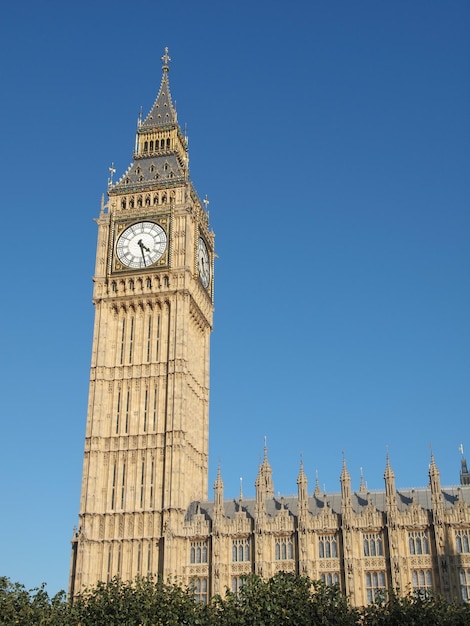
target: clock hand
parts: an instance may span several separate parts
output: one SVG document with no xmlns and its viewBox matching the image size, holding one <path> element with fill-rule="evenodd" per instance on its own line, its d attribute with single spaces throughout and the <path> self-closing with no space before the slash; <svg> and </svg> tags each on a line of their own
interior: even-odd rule
<svg viewBox="0 0 470 626">
<path fill-rule="evenodd" d="M 150 249 L 144 245 L 144 244 L 141 238 L 138 242 L 137 242 L 141 250 L 142 257 L 143 259 L 144 265 L 146 268 L 146 262 L 144 252 L 145 249 L 148 252 L 150 252 Z"/>
</svg>

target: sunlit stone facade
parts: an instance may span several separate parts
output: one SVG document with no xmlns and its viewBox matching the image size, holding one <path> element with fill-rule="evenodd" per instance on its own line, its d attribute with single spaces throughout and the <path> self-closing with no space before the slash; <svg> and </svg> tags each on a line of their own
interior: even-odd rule
<svg viewBox="0 0 470 626">
<path fill-rule="evenodd" d="M 148 116 L 138 124 L 132 164 L 116 183 L 112 167 L 107 200 L 103 200 L 97 221 L 98 235 L 93 298 L 95 318 L 79 524 L 72 539 L 70 593 L 75 594 L 85 587 L 117 576 L 128 579 L 149 574 L 173 577 L 192 585 L 200 602 L 228 588 L 237 591 L 250 571 L 268 577 L 281 570 L 295 572 L 338 584 L 355 605 L 363 605 L 390 586 L 405 592 L 436 590 L 451 599 L 469 600 L 470 594 L 470 476 L 463 456 L 460 486 L 442 489 L 436 462 L 431 458 L 428 489 L 398 490 L 388 457 L 385 463 L 385 491 L 369 493 L 364 484 L 354 493 L 345 462 L 340 477 L 340 493 L 323 494 L 317 484 L 310 492 L 302 465 L 297 479 L 298 497 L 275 497 L 267 450 L 256 477 L 256 499 L 225 500 L 220 471 L 214 486 L 214 500 L 208 500 L 209 365 L 214 285 L 214 235 L 210 228 L 206 202 L 201 201 L 189 178 L 187 140 L 179 126 L 169 90 L 169 55 L 164 52 L 160 90 Z"/>
</svg>

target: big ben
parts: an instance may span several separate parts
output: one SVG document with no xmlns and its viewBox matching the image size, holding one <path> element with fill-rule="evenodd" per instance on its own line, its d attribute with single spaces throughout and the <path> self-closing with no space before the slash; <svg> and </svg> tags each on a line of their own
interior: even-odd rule
<svg viewBox="0 0 470 626">
<path fill-rule="evenodd" d="M 85 587 L 117 576 L 127 579 L 149 574 L 173 575 L 176 571 L 178 558 L 176 544 L 188 503 L 207 499 L 210 332 L 212 328 L 214 276 L 214 237 L 209 225 L 208 214 L 189 178 L 187 139 L 180 130 L 170 92 L 168 50 L 164 50 L 160 90 L 147 118 L 139 120 L 132 163 L 117 182 L 109 182 L 107 202 L 103 200 L 98 220 L 98 236 L 93 296 L 95 313 L 79 524 L 72 542 L 70 591 L 73 595 Z"/>
</svg>

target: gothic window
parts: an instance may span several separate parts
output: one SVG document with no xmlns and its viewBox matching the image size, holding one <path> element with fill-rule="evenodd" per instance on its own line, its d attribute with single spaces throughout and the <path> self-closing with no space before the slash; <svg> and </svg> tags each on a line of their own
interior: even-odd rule
<svg viewBox="0 0 470 626">
<path fill-rule="evenodd" d="M 294 558 L 293 551 L 293 542 L 292 537 L 280 537 L 275 540 L 275 560 L 278 561 L 291 560 Z"/>
<path fill-rule="evenodd" d="M 208 594 L 208 581 L 207 577 L 198 577 L 193 580 L 194 590 L 194 594 L 196 601 L 203 604 L 207 604 Z"/>
<path fill-rule="evenodd" d="M 414 531 L 409 533 L 409 546 L 410 554 L 413 555 L 430 554 L 429 547 L 429 543 L 426 531 Z"/>
<path fill-rule="evenodd" d="M 319 558 L 338 558 L 337 541 L 335 535 L 326 535 L 319 537 Z"/>
<path fill-rule="evenodd" d="M 208 563 L 208 550 L 206 541 L 197 541 L 195 542 L 191 542 L 190 551 L 190 563 L 195 564 Z"/>
<path fill-rule="evenodd" d="M 366 572 L 365 577 L 366 597 L 369 604 L 380 598 L 384 596 L 386 588 L 385 573 L 384 571 L 373 571 L 369 572 Z"/>
<path fill-rule="evenodd" d="M 143 202 L 142 200 L 142 196 L 138 196 L 137 205 L 138 207 L 142 207 Z M 142 180 L 142 177 L 139 179 Z"/>
<path fill-rule="evenodd" d="M 121 336 L 120 357 L 120 363 L 122 366 L 124 357 L 125 335 L 125 319 L 122 320 L 121 332 Z"/>
<path fill-rule="evenodd" d="M 112 546 L 111 544 L 108 548 L 107 568 L 107 581 L 108 583 L 111 579 L 112 559 Z"/>
<path fill-rule="evenodd" d="M 124 197 L 121 201 L 121 207 L 122 209 L 126 209 L 126 200 Z"/>
<path fill-rule="evenodd" d="M 153 152 L 154 147 L 154 143 L 153 140 L 151 140 L 149 146 L 150 144 L 150 152 Z"/>
<path fill-rule="evenodd" d="M 159 357 L 160 339 L 160 315 L 157 315 L 155 322 L 156 322 L 155 337 L 155 358 L 158 362 Z"/>
<path fill-rule="evenodd" d="M 162 203 L 166 203 L 167 199 L 167 197 L 166 193 L 163 193 L 162 196 Z"/>
<path fill-rule="evenodd" d="M 130 392 L 128 389 L 127 394 L 126 402 L 125 419 L 125 431 L 126 435 L 128 433 L 129 419 L 130 399 Z"/>
<path fill-rule="evenodd" d="M 376 533 L 372 533 L 368 534 L 364 534 L 363 542 L 364 550 L 364 556 L 383 556 L 383 544 L 382 539 L 380 534 Z"/>
<path fill-rule="evenodd" d="M 151 358 L 152 333 L 152 319 L 150 315 L 148 319 L 147 330 L 147 345 L 146 358 L 147 362 L 150 362 Z"/>
<path fill-rule="evenodd" d="M 155 432 L 156 428 L 157 408 L 157 390 L 156 386 L 154 390 L 153 409 L 153 429 Z"/>
<path fill-rule="evenodd" d="M 129 343 L 129 363 L 132 363 L 133 348 L 134 336 L 134 318 L 131 318 L 130 328 Z M 130 281 L 130 286 L 132 285 L 131 289 L 133 290 L 134 289 L 134 285 L 133 281 Z"/>
<path fill-rule="evenodd" d="M 124 508 L 125 492 L 126 472 L 126 465 L 124 462 L 122 473 L 121 492 L 121 508 Z"/>
<path fill-rule="evenodd" d="M 457 553 L 461 554 L 470 552 L 469 544 L 470 530 L 456 530 L 456 541 Z"/>
<path fill-rule="evenodd" d="M 153 204 L 156 205 L 158 204 L 158 196 L 156 193 L 153 198 Z"/>
<path fill-rule="evenodd" d="M 160 142 L 160 147 L 163 151 L 164 148 L 164 144 L 165 145 L 164 139 L 163 138 Z"/>
<path fill-rule="evenodd" d="M 142 550 L 140 542 L 138 545 L 137 562 L 137 575 L 140 575 L 141 573 L 141 552 Z"/>
<path fill-rule="evenodd" d="M 232 579 L 232 591 L 234 594 L 238 594 L 245 581 L 245 577 L 243 576 L 233 576 Z"/>
<path fill-rule="evenodd" d="M 146 206 L 150 206 L 150 197 L 148 194 L 145 199 L 145 202 Z"/>
<path fill-rule="evenodd" d="M 151 468 L 150 480 L 149 497 L 149 505 L 152 509 L 153 505 L 154 485 L 154 473 L 155 465 L 154 467 L 154 462 L 152 459 Z"/>
<path fill-rule="evenodd" d="M 144 152 L 147 152 L 148 150 L 148 143 L 146 140 L 144 143 Z"/>
<path fill-rule="evenodd" d="M 134 198 L 132 198 L 134 197 L 130 198 L 129 203 L 129 208 L 133 209 L 135 205 Z M 129 181 L 129 179 L 127 179 L 127 184 Z"/>
<path fill-rule="evenodd" d="M 170 149 L 170 138 L 167 138 L 166 141 L 166 148 L 169 149 Z"/>
<path fill-rule="evenodd" d="M 140 508 L 144 508 L 144 501 L 145 481 L 145 463 L 146 462 L 142 461 L 141 470 L 140 491 Z"/>
<path fill-rule="evenodd" d="M 111 286 L 112 292 L 115 293 L 117 292 L 117 286 L 116 281 L 112 281 Z"/>
<path fill-rule="evenodd" d="M 147 425 L 148 405 L 148 390 L 146 387 L 144 394 L 144 405 L 143 426 L 143 431 L 146 432 L 147 430 Z"/>
<path fill-rule="evenodd" d="M 115 508 L 115 495 L 116 481 L 117 467 L 116 463 L 114 463 L 113 468 L 112 484 L 111 495 L 111 509 L 114 510 Z"/>
<path fill-rule="evenodd" d="M 250 546 L 249 539 L 247 538 L 245 539 L 241 539 L 233 540 L 232 545 L 232 562 L 237 562 L 250 561 Z"/>
<path fill-rule="evenodd" d="M 118 391 L 117 401 L 116 416 L 116 427 L 115 431 L 117 435 L 119 431 L 120 412 L 121 408 L 121 393 L 122 392 Z"/>
<path fill-rule="evenodd" d="M 149 289 L 153 288 L 152 287 L 152 282 L 151 278 L 147 278 L 146 281 L 146 287 Z"/>
<path fill-rule="evenodd" d="M 459 574 L 460 587 L 461 591 L 461 596 L 462 600 L 466 602 L 470 602 L 470 567 L 465 569 L 460 569 Z"/>
<path fill-rule="evenodd" d="M 329 573 L 325 573 L 321 574 L 320 578 L 325 584 L 330 586 L 333 585 L 339 585 L 340 578 L 338 572 L 327 572 Z"/>
<path fill-rule="evenodd" d="M 412 581 L 413 591 L 416 596 L 425 596 L 432 592 L 432 572 L 429 568 L 429 570 L 416 570 L 412 571 Z"/>
</svg>

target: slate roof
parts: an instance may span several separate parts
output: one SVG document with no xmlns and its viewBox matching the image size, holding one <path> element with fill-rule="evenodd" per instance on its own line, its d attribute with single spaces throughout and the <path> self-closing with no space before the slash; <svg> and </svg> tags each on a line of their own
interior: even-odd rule
<svg viewBox="0 0 470 626">
<path fill-rule="evenodd" d="M 429 512 L 432 508 L 431 489 L 427 488 L 396 490 L 398 511 L 406 511 L 413 502 Z M 370 502 L 378 512 L 386 512 L 385 491 L 359 492 L 352 493 L 352 508 L 355 513 L 360 513 Z M 309 497 L 309 511 L 314 515 L 318 515 L 323 509 L 326 504 L 334 514 L 341 514 L 341 493 L 331 493 L 329 494 L 313 495 Z M 279 497 L 267 498 L 266 503 L 266 509 L 268 517 L 276 517 L 283 505 L 291 515 L 297 516 L 297 506 L 298 500 L 297 496 L 287 496 L 283 498 Z M 470 486 L 460 486 L 442 488 L 444 509 L 451 509 L 460 497 L 470 507 Z M 214 502 L 208 501 L 191 503 L 187 510 L 186 521 L 190 521 L 196 513 L 203 513 L 209 520 L 213 519 Z M 240 506 L 238 500 L 224 500 L 224 513 L 226 518 L 233 519 Z M 249 517 L 255 518 L 255 498 L 241 500 L 242 510 L 246 512 Z"/>
<path fill-rule="evenodd" d="M 174 150 L 162 150 L 160 153 L 142 157 L 135 154 L 132 162 L 127 170 L 115 184 L 110 184 L 107 192 L 137 191 L 141 188 L 146 188 L 150 186 L 170 186 L 181 184 L 186 178 L 186 170 Z M 137 136 L 155 129 L 173 128 L 178 127 L 177 114 L 172 102 L 168 75 L 169 71 L 168 63 L 171 59 L 168 55 L 168 49 L 166 49 L 163 57 L 162 76 L 160 87 L 155 101 L 149 113 L 143 122 L 140 122 L 137 131 Z"/>
</svg>

